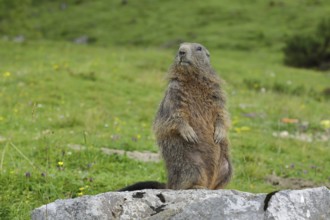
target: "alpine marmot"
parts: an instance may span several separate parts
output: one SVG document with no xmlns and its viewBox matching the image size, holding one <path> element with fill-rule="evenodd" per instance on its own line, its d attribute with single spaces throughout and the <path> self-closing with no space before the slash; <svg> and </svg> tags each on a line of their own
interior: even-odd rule
<svg viewBox="0 0 330 220">
<path fill-rule="evenodd" d="M 218 189 L 222 188 L 229 182 L 232 172 L 232 168 L 229 156 L 229 143 L 227 135 L 230 122 L 226 107 L 226 97 L 222 89 L 223 83 L 211 66 L 210 61 L 210 53 L 205 47 L 197 43 L 181 43 L 173 64 L 170 68 L 168 77 L 169 83 L 163 99 L 156 115 L 153 128 L 155 133 L 156 139 L 165 162 L 168 174 L 168 180 L 167 184 L 160 183 L 151 181 L 138 183 L 120 190 L 121 191 L 127 191 L 149 188 L 188 189 Z"/>
</svg>

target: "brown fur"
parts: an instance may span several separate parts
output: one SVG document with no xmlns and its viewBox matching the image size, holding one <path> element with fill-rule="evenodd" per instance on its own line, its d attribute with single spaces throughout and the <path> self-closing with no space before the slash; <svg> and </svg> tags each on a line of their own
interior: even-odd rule
<svg viewBox="0 0 330 220">
<path fill-rule="evenodd" d="M 232 168 L 229 156 L 229 142 L 227 136 L 227 132 L 230 124 L 228 114 L 225 106 L 226 102 L 225 94 L 222 89 L 223 84 L 213 69 L 210 64 L 209 53 L 207 49 L 201 45 L 196 43 L 182 43 L 169 72 L 169 82 L 167 90 L 158 110 L 154 123 L 154 132 L 168 171 L 168 179 L 167 188 L 172 189 L 194 189 L 198 188 L 217 189 L 222 188 L 229 182 L 232 172 Z"/>
</svg>

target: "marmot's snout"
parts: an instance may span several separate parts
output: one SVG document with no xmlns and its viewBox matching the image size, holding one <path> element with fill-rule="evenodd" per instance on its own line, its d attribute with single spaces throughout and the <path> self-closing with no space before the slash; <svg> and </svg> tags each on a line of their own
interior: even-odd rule
<svg viewBox="0 0 330 220">
<path fill-rule="evenodd" d="M 179 63 L 183 65 L 185 65 L 190 64 L 189 53 L 189 48 L 185 45 L 181 45 L 178 51 L 178 53 Z"/>
</svg>

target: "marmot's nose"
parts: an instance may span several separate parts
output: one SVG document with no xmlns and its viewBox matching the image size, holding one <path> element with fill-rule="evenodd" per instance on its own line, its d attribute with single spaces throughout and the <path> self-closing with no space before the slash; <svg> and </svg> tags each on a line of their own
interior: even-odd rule
<svg viewBox="0 0 330 220">
<path fill-rule="evenodd" d="M 179 54 L 181 57 L 185 55 L 186 53 L 187 52 L 183 50 L 179 50 Z"/>
</svg>

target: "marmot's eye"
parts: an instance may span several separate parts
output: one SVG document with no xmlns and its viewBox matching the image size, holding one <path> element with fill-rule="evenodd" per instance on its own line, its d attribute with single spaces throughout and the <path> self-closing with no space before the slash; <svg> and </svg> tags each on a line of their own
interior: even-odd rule
<svg viewBox="0 0 330 220">
<path fill-rule="evenodd" d="M 200 47 L 199 45 L 196 49 L 197 51 L 201 51 L 202 49 L 201 45 Z"/>
</svg>

